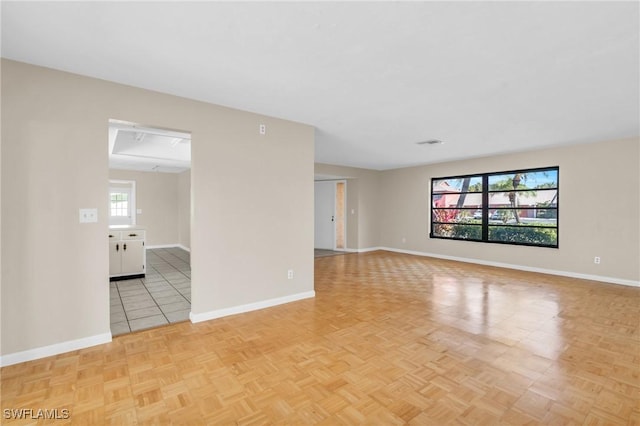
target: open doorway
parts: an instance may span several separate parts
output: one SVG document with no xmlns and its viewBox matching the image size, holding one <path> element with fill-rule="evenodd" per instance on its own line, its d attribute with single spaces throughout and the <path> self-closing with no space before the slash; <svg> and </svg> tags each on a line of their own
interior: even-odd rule
<svg viewBox="0 0 640 426">
<path fill-rule="evenodd" d="M 109 120 L 109 184 L 110 304 L 111 332 L 113 336 L 176 322 L 188 320 L 191 306 L 190 228 L 191 214 L 191 134 L 187 131 L 169 129 L 117 120 Z"/>
<path fill-rule="evenodd" d="M 328 255 L 332 252 L 338 252 L 343 251 L 347 248 L 346 237 L 346 180 L 325 180 L 323 181 L 315 181 L 314 186 L 314 198 L 315 202 L 314 207 L 315 216 L 314 223 L 314 246 L 317 256 Z"/>
</svg>

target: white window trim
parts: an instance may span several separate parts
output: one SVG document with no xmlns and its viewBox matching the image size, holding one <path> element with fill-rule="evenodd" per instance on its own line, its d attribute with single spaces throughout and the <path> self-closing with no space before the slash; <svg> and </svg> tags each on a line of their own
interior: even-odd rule
<svg viewBox="0 0 640 426">
<path fill-rule="evenodd" d="M 137 210 L 136 207 L 136 180 L 109 180 L 109 196 L 108 200 L 109 226 L 121 226 L 136 225 Z M 112 192 L 115 192 L 120 188 L 111 186 L 111 184 L 123 184 L 130 185 L 130 198 L 129 203 L 131 214 L 130 219 L 125 223 L 113 223 L 113 218 L 111 215 L 111 201 L 110 197 Z"/>
</svg>

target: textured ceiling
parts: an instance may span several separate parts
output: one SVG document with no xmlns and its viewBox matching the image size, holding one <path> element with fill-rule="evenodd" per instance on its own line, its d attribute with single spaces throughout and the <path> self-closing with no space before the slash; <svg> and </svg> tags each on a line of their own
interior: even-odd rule
<svg viewBox="0 0 640 426">
<path fill-rule="evenodd" d="M 316 162 L 384 169 L 555 146 L 636 136 L 640 135 L 639 2 L 303 2 L 297 3 L 143 2 L 2 2 L 2 57 L 310 124 L 316 127 Z M 444 140 L 442 145 L 415 145 L 429 138 Z"/>
</svg>

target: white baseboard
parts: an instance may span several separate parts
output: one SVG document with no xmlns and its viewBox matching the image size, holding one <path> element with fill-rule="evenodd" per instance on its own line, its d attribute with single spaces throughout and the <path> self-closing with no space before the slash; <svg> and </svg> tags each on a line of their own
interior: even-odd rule
<svg viewBox="0 0 640 426">
<path fill-rule="evenodd" d="M 188 252 L 190 252 L 190 248 L 187 248 L 187 247 L 180 244 L 166 244 L 164 245 L 147 245 L 144 247 L 148 250 L 151 249 L 172 248 L 179 248 Z"/>
<path fill-rule="evenodd" d="M 2 367 L 56 355 L 93 346 L 111 342 L 113 337 L 110 332 L 101 334 L 79 339 L 59 343 L 5 355 L 0 357 L 0 366 Z"/>
<path fill-rule="evenodd" d="M 640 287 L 640 281 L 629 280 L 611 277 L 577 273 L 568 271 L 563 271 L 503 263 L 499 262 L 487 261 L 476 259 L 451 256 L 408 250 L 399 249 L 387 247 L 380 247 L 379 250 L 384 250 L 399 253 L 450 260 L 496 267 L 532 272 L 575 278 L 602 282 L 635 287 Z"/>
<path fill-rule="evenodd" d="M 233 315 L 271 307 L 304 299 L 315 297 L 315 290 L 282 297 L 275 298 L 243 305 L 211 311 L 203 313 L 194 314 L 192 311 L 190 314 L 190 319 L 192 323 L 196 323 L 200 322 Z"/>
<path fill-rule="evenodd" d="M 345 252 L 354 253 L 363 253 L 381 250 L 385 250 L 385 248 L 381 247 L 368 247 L 370 248 L 366 248 L 356 249 L 348 248 L 344 250 Z"/>
</svg>

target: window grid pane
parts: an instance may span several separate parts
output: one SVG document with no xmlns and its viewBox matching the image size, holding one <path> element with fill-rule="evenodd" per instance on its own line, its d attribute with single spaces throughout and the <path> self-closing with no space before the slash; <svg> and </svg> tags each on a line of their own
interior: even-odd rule
<svg viewBox="0 0 640 426">
<path fill-rule="evenodd" d="M 559 167 L 545 168 L 441 178 L 433 178 L 431 182 L 431 232 L 430 237 L 523 245 L 531 245 L 558 248 L 558 186 Z"/>
<path fill-rule="evenodd" d="M 111 207 L 110 205 L 111 216 L 121 217 L 125 217 L 129 216 L 128 193 L 111 193 Z"/>
</svg>

